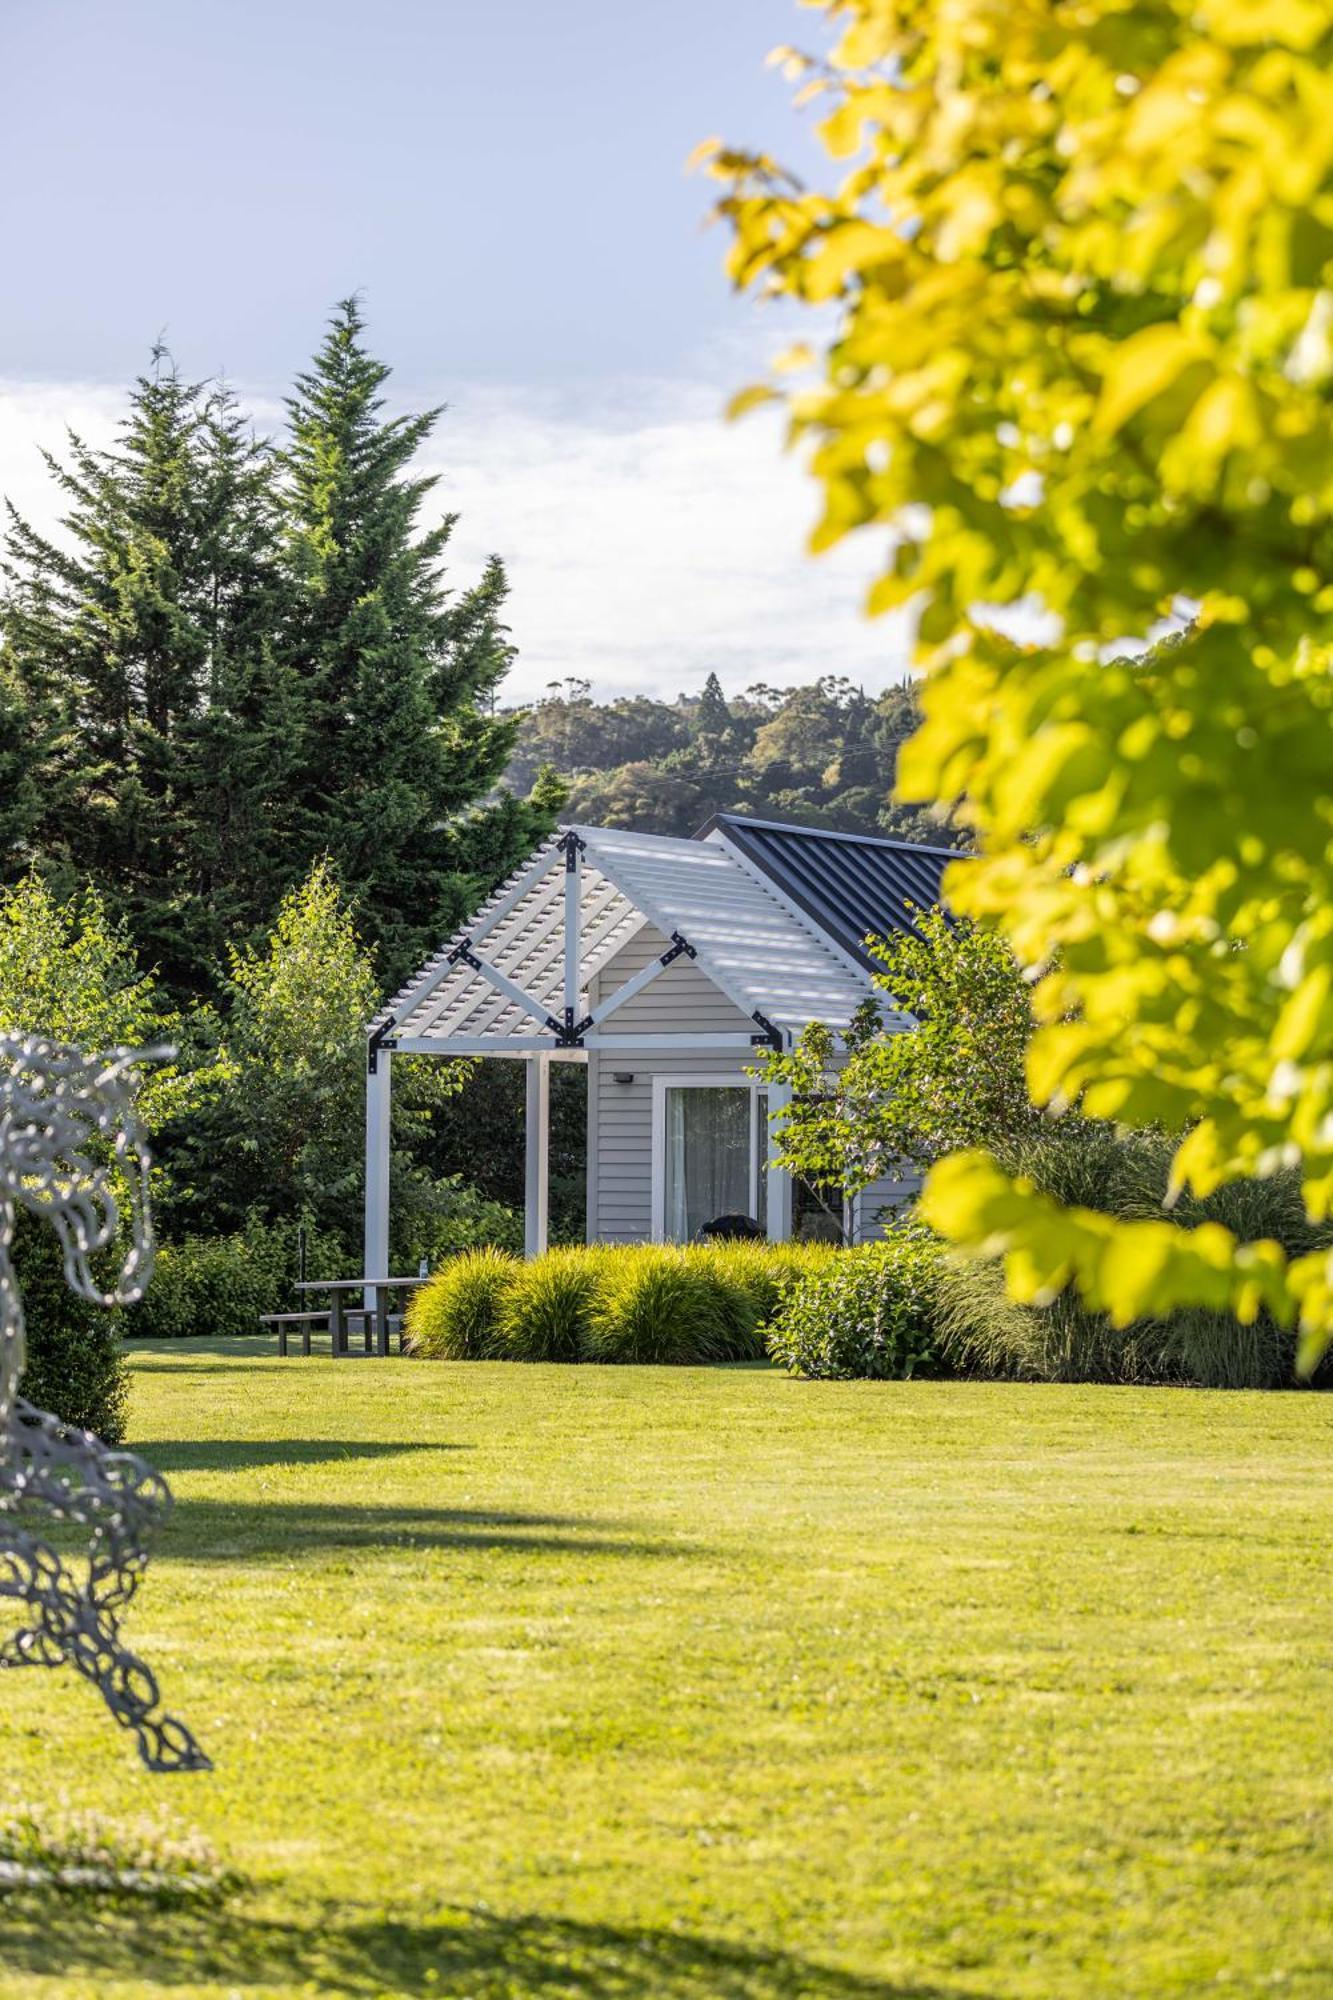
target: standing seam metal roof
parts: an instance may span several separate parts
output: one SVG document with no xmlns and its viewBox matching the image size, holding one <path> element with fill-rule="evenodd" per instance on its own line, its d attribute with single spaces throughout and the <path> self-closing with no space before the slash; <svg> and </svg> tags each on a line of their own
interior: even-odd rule
<svg viewBox="0 0 1333 2000">
<path fill-rule="evenodd" d="M 867 935 L 885 936 L 893 932 L 918 934 L 910 910 L 942 904 L 941 879 L 946 865 L 962 857 L 956 849 L 922 846 L 873 836 L 828 831 L 722 813 L 714 816 L 695 838 L 721 837 L 741 854 L 861 965 L 879 970 L 864 946 Z"/>
</svg>

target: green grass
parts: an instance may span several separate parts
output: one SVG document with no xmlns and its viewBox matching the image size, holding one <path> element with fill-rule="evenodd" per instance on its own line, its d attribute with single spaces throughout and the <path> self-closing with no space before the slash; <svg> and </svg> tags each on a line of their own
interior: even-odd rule
<svg viewBox="0 0 1333 2000">
<path fill-rule="evenodd" d="M 0 1896 L 0 1996 L 455 1996 L 476 2000 L 1070 2000 L 1271 1993 L 1321 2000 L 1333 1989 L 1329 1820 L 1331 1397 L 945 1383 L 804 1385 L 763 1369 L 653 1370 L 255 1358 L 239 1346 L 189 1344 L 136 1353 L 131 1436 L 172 1478 L 180 1506 L 127 1628 L 218 1763 L 212 1776 L 153 1779 L 71 1674 L 17 1673 L 0 1679 L 0 1821 L 26 1811 L 25 1851 L 60 1853 L 63 1816 L 130 1852 L 147 1817 L 151 1852 L 208 1852 L 244 1886 L 201 1899 L 64 1895 L 39 1886 Z"/>
</svg>

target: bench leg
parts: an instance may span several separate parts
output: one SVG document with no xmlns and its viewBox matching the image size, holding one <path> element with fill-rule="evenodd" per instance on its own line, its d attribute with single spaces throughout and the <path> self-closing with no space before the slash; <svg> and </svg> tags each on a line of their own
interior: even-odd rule
<svg viewBox="0 0 1333 2000">
<path fill-rule="evenodd" d="M 305 1357 L 312 1353 L 311 1334 L 311 1329 L 308 1322 L 302 1326 L 302 1353 Z"/>
<path fill-rule="evenodd" d="M 280 1325 L 278 1329 L 278 1353 L 280 1357 L 285 1357 L 288 1352 L 288 1345 L 287 1330 L 285 1326 Z"/>
<path fill-rule="evenodd" d="M 344 1304 L 342 1294 L 335 1291 L 330 1316 L 330 1324 L 332 1351 L 334 1359 L 347 1353 L 347 1330 Z"/>
</svg>

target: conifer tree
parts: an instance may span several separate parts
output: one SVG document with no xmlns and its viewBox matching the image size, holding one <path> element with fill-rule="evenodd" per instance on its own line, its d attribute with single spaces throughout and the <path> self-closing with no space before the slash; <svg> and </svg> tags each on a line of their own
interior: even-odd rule
<svg viewBox="0 0 1333 2000">
<path fill-rule="evenodd" d="M 418 516 L 436 481 L 409 471 L 442 412 L 386 417 L 382 391 L 390 370 L 367 352 L 359 303 L 350 298 L 336 307 L 320 350 L 289 401 L 289 437 L 282 455 L 288 483 L 286 558 L 295 591 L 289 654 L 301 684 L 303 720 L 293 791 L 299 842 L 306 857 L 329 855 L 390 985 L 401 979 L 458 921 L 478 892 L 509 870 L 550 825 L 557 799 L 548 786 L 524 803 L 504 795 L 483 806 L 508 761 L 520 718 L 494 714 L 494 694 L 513 656 L 501 618 L 507 587 L 502 564 L 492 557 L 477 585 L 454 596 L 444 586 L 442 560 L 456 520 L 449 514 L 421 533 Z"/>
<path fill-rule="evenodd" d="M 129 412 L 113 448 L 99 452 L 71 433 L 65 463 L 47 453 L 46 465 L 66 500 L 63 543 L 51 542 L 10 509 L 3 630 L 17 688 L 29 717 L 42 717 L 40 762 L 30 774 L 43 799 L 32 837 L 46 869 L 67 881 L 94 879 L 174 996 L 196 992 L 236 921 L 258 922 L 273 905 L 275 839 L 268 808 L 282 799 L 291 732 L 274 677 L 274 637 L 281 620 L 270 468 L 264 448 L 245 436 L 228 392 L 185 382 L 160 344 L 131 392 Z M 240 825 L 246 836 L 225 846 L 218 831 Z"/>
<path fill-rule="evenodd" d="M 15 878 L 30 866 L 36 850 L 38 830 L 49 805 L 44 786 L 53 779 L 57 731 L 50 703 L 41 703 L 20 683 L 12 660 L 0 649 L 0 880 Z"/>
</svg>

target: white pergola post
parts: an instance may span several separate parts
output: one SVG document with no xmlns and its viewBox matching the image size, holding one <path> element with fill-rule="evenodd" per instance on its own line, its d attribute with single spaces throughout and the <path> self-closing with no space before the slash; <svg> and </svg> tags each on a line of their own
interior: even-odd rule
<svg viewBox="0 0 1333 2000">
<path fill-rule="evenodd" d="M 368 1063 L 366 1082 L 366 1150 L 364 1253 L 363 1274 L 367 1281 L 389 1277 L 390 1135 L 391 1103 L 391 1054 L 382 1047 L 375 1051 L 372 1068 Z M 375 1298 L 368 1282 L 363 1301 L 369 1310 L 374 1308 Z"/>
<path fill-rule="evenodd" d="M 549 1121 L 550 1057 L 544 1053 L 526 1057 L 525 1186 L 525 1255 L 530 1259 L 541 1255 L 547 1250 L 549 1205 Z"/>
<path fill-rule="evenodd" d="M 772 1241 L 785 1242 L 791 1239 L 793 1224 L 793 1186 L 791 1174 L 777 1165 L 778 1145 L 774 1122 L 774 1116 L 786 1110 L 791 1103 L 793 1094 L 790 1087 L 770 1084 L 768 1088 L 767 1177 L 766 1209 L 768 1238 Z"/>
<path fill-rule="evenodd" d="M 580 1002 L 581 969 L 582 875 L 582 845 L 572 833 L 566 851 L 566 870 L 564 886 L 564 996 L 566 1028 L 572 1029 L 577 1018 Z"/>
</svg>

